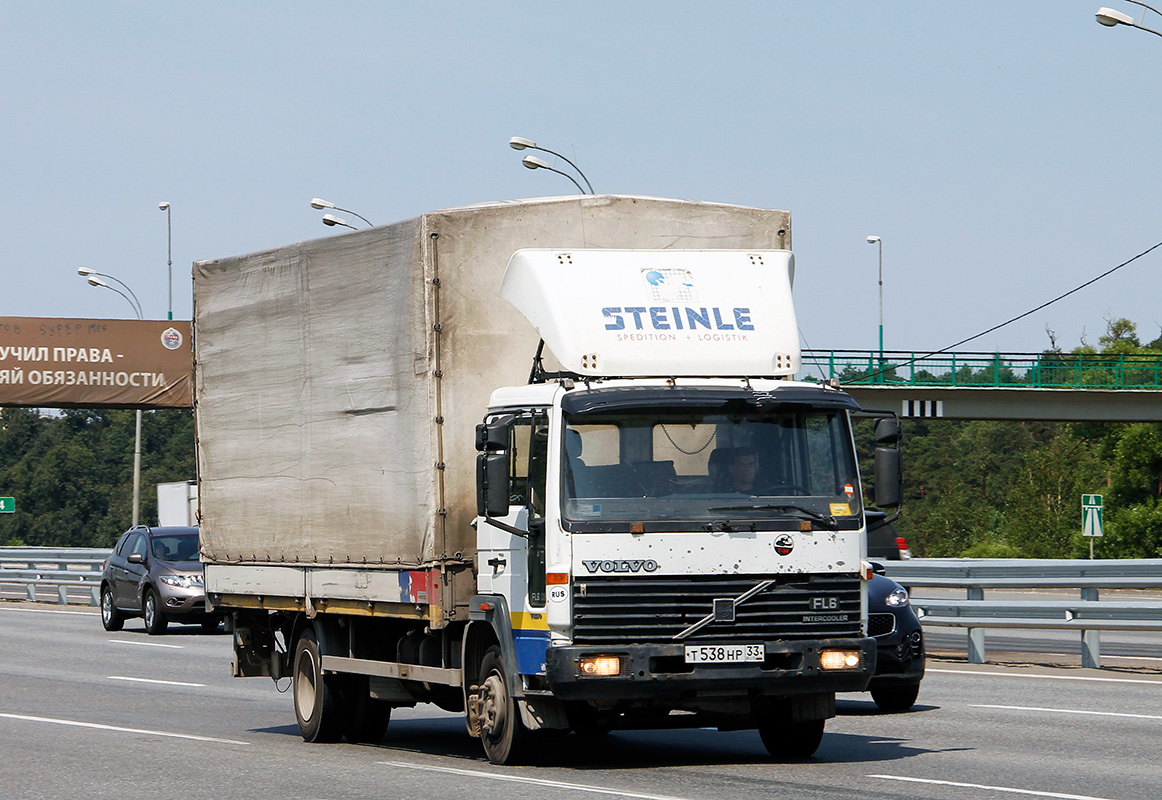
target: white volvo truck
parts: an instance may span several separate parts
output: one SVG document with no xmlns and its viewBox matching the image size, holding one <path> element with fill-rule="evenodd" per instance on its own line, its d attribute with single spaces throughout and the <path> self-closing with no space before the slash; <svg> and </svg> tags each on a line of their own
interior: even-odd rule
<svg viewBox="0 0 1162 800">
<path fill-rule="evenodd" d="M 383 737 L 393 708 L 427 703 L 462 713 L 495 764 L 527 758 L 540 732 L 683 727 L 757 729 L 773 757 L 804 757 L 816 751 L 837 692 L 863 690 L 874 670 L 875 648 L 867 633 L 865 516 L 851 422 L 857 403 L 835 387 L 793 380 L 800 366 L 787 212 L 639 197 L 599 196 L 536 200 L 453 209 L 382 227 L 195 266 L 196 389 L 201 545 L 209 600 L 233 616 L 234 675 L 290 678 L 298 726 L 307 741 L 375 741 Z M 899 500 L 898 422 L 877 425 L 877 489 L 880 506 Z"/>
</svg>

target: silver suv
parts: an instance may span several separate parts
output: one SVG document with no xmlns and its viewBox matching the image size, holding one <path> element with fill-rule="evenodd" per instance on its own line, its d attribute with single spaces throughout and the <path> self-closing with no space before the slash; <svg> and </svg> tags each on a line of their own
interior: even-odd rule
<svg viewBox="0 0 1162 800">
<path fill-rule="evenodd" d="M 221 616 L 207 611 L 202 568 L 198 553 L 198 529 L 194 527 L 158 527 L 136 526 L 122 535 L 104 563 L 100 590 L 102 623 L 106 631 L 120 631 L 127 617 L 142 617 L 148 634 L 163 634 L 170 621 L 200 624 L 205 631 L 215 631 L 221 622 Z"/>
</svg>

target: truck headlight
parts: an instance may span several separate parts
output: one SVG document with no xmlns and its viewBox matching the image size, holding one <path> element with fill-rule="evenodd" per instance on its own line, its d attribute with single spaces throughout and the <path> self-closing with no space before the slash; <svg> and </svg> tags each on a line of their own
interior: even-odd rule
<svg viewBox="0 0 1162 800">
<path fill-rule="evenodd" d="M 577 662 L 579 676 L 592 677 L 613 677 L 622 674 L 622 657 L 617 655 L 592 655 L 580 657 Z"/>
<path fill-rule="evenodd" d="M 862 660 L 861 652 L 857 650 L 823 650 L 820 654 L 820 665 L 823 670 L 850 670 L 857 669 L 861 666 Z"/>
</svg>

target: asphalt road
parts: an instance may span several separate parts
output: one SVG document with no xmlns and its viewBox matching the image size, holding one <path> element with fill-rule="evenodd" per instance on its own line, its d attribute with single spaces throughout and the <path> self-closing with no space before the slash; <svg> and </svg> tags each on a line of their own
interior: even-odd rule
<svg viewBox="0 0 1162 800">
<path fill-rule="evenodd" d="M 266 679 L 230 679 L 230 637 L 178 626 L 169 635 L 149 638 L 135 619 L 120 633 L 103 632 L 95 609 L 3 602 L 0 613 L 0 800 L 216 798 L 332 800 L 414 798 L 426 800 L 621 797 L 715 800 L 850 798 L 877 800 L 1033 797 L 1153 800 L 1162 794 L 1162 664 L 1097 671 L 1050 665 L 967 665 L 953 654 L 931 661 L 917 708 L 905 714 L 882 714 L 865 695 L 844 695 L 815 758 L 803 763 L 772 763 L 755 733 L 703 731 L 617 733 L 592 739 L 572 735 L 551 741 L 537 767 L 506 768 L 490 766 L 458 716 L 425 707 L 398 711 L 383 742 L 377 746 L 306 745 L 297 734 L 290 699 Z"/>
</svg>

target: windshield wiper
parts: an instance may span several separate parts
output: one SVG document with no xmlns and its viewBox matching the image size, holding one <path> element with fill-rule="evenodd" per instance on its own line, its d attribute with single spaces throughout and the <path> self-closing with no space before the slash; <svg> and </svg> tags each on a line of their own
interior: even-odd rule
<svg viewBox="0 0 1162 800">
<path fill-rule="evenodd" d="M 727 519 L 722 520 L 715 520 L 705 524 L 701 527 L 709 532 L 722 532 L 733 533 L 743 531 L 756 532 L 757 529 L 755 523 L 751 522 L 740 526 L 737 522 Z"/>
<path fill-rule="evenodd" d="M 707 510 L 714 511 L 789 511 L 801 513 L 807 517 L 824 525 L 828 528 L 834 530 L 838 530 L 838 524 L 834 516 L 821 514 L 812 510 L 794 504 L 753 504 L 751 505 L 740 505 L 713 507 Z"/>
</svg>

